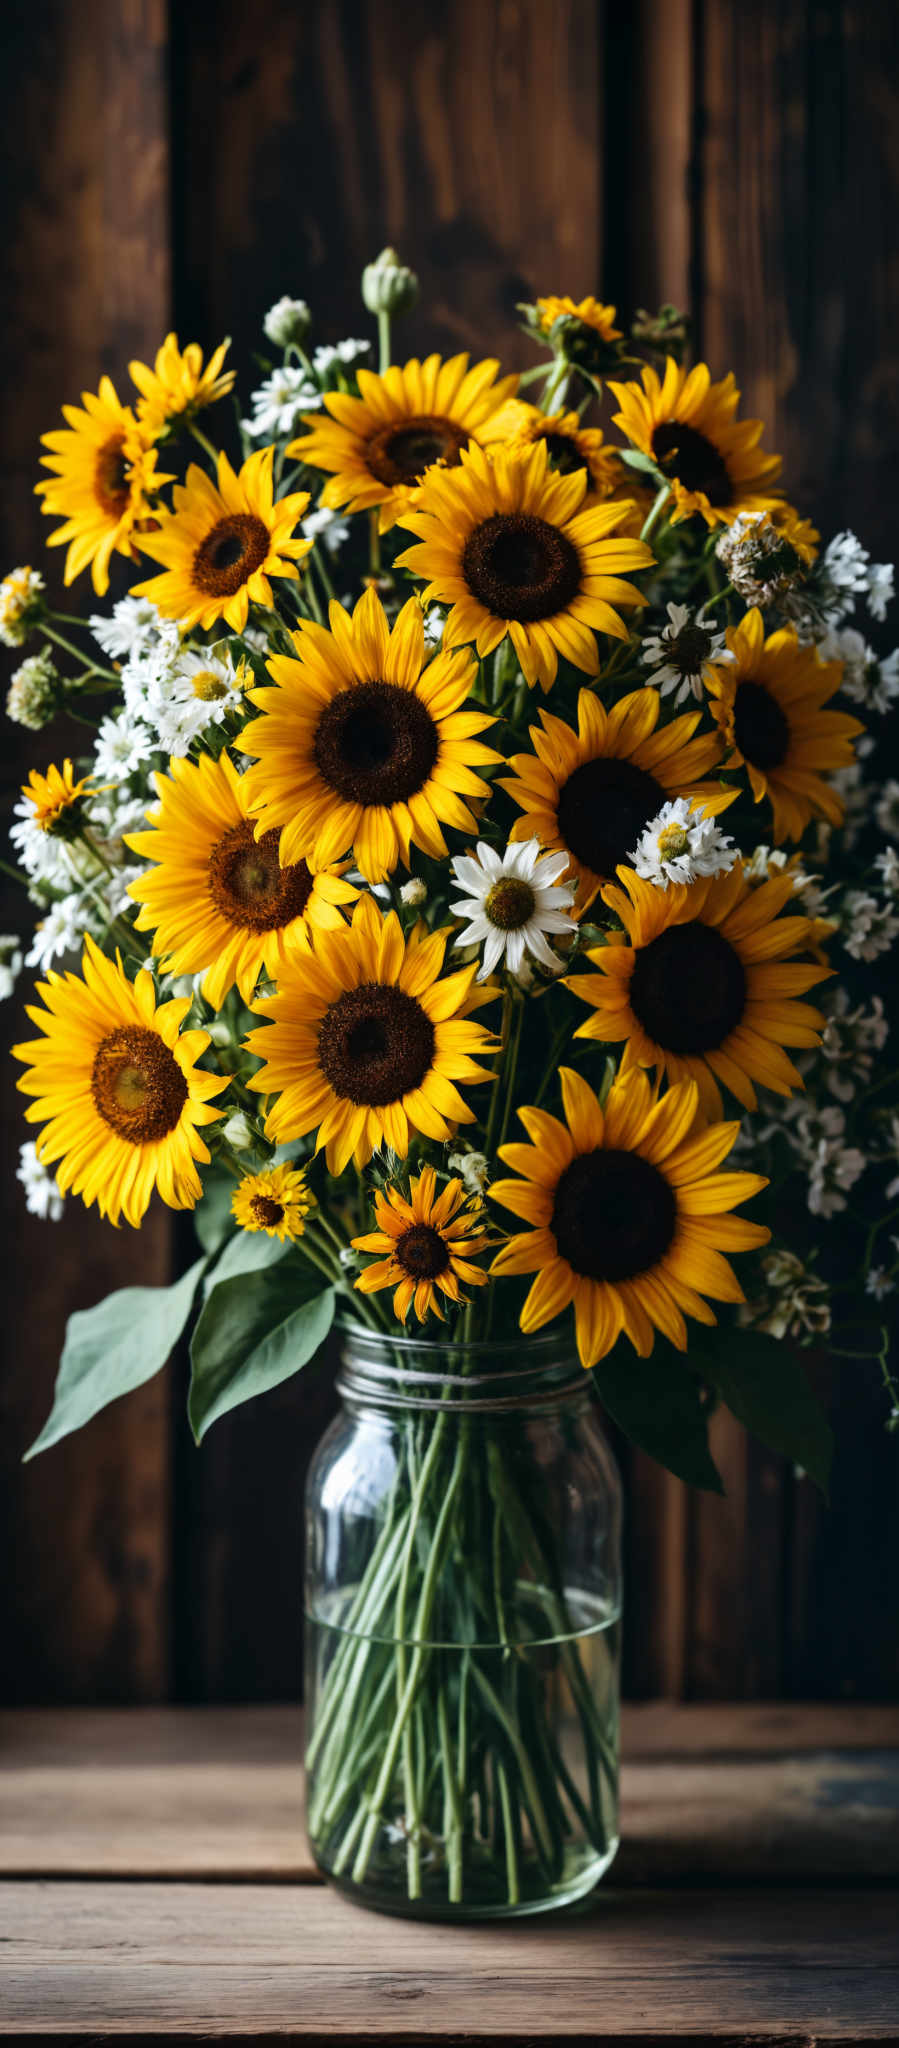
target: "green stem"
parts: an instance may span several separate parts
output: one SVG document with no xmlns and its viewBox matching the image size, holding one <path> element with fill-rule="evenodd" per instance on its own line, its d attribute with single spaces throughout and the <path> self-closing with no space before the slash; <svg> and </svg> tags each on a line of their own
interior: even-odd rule
<svg viewBox="0 0 899 2048">
<path fill-rule="evenodd" d="M 378 509 L 374 507 L 369 511 L 369 565 L 370 573 L 374 576 L 379 577 L 381 573 L 381 552 Z"/>
<path fill-rule="evenodd" d="M 659 488 L 653 504 L 644 522 L 639 536 L 642 541 L 647 541 L 655 526 L 671 493 L 670 485 L 666 483 Z"/>
<path fill-rule="evenodd" d="M 189 430 L 192 436 L 204 450 L 211 460 L 216 474 L 218 469 L 219 453 L 201 429 L 196 425 L 195 421 L 190 421 Z"/>
<path fill-rule="evenodd" d="M 379 353 L 379 374 L 383 376 L 390 366 L 391 358 L 391 323 L 389 311 L 379 311 L 377 316 Z"/>
<path fill-rule="evenodd" d="M 50 626 L 45 619 L 42 623 L 42 630 L 47 637 L 63 648 L 83 664 L 85 660 L 85 650 L 79 647 L 54 627 Z M 117 672 L 102 666 L 92 666 L 94 673 L 119 685 L 121 678 Z"/>
<path fill-rule="evenodd" d="M 548 372 L 541 397 L 541 409 L 544 415 L 551 415 L 553 408 L 559 410 L 563 409 L 571 373 L 570 368 L 564 357 L 559 356 L 553 361 Z"/>
</svg>

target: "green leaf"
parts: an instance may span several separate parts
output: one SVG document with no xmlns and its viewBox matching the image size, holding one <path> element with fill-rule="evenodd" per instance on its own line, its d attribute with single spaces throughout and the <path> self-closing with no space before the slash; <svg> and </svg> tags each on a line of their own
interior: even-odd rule
<svg viewBox="0 0 899 2048">
<path fill-rule="evenodd" d="M 771 1448 L 803 1467 L 827 1498 L 834 1443 L 832 1430 L 800 1363 L 787 1343 L 747 1329 L 736 1327 L 704 1334 L 701 1353 L 697 1352 L 697 1363 L 736 1418 Z"/>
<path fill-rule="evenodd" d="M 87 1422 L 113 1400 L 144 1384 L 164 1366 L 188 1319 L 197 1285 L 206 1262 L 200 1258 L 175 1284 L 163 1288 L 132 1287 L 114 1293 L 88 1311 L 76 1311 L 70 1317 L 50 1415 L 38 1438 L 25 1454 L 26 1461 Z"/>
<path fill-rule="evenodd" d="M 203 1195 L 193 1214 L 195 1231 L 201 1247 L 208 1255 L 216 1252 L 226 1240 L 233 1227 L 231 1200 L 237 1183 L 231 1174 L 213 1169 L 203 1178 Z"/>
<path fill-rule="evenodd" d="M 636 470 L 649 474 L 658 479 L 660 484 L 667 481 L 660 473 L 657 465 L 653 459 L 640 450 L 631 449 L 619 449 L 615 451 L 622 462 Z"/>
<path fill-rule="evenodd" d="M 192 1375 L 187 1412 L 198 1444 L 212 1423 L 237 1405 L 284 1382 L 309 1361 L 327 1336 L 334 1315 L 335 1297 L 333 1287 L 322 1288 L 321 1276 L 291 1260 L 263 1270 L 228 1278 L 212 1290 L 198 1320 L 191 1345 Z"/>
<path fill-rule="evenodd" d="M 594 1379 L 603 1405 L 626 1436 L 685 1482 L 721 1493 L 724 1488 L 708 1448 L 707 1425 L 698 1383 L 678 1353 L 671 1346 L 657 1339 L 655 1349 L 647 1358 L 639 1358 L 629 1345 L 619 1342 L 594 1370 Z"/>
<path fill-rule="evenodd" d="M 216 1286 L 243 1273 L 259 1271 L 278 1263 L 292 1247 L 289 1241 L 280 1241 L 263 1231 L 253 1232 L 239 1229 L 226 1243 L 221 1255 L 207 1276 L 204 1286 L 204 1294 L 207 1298 Z"/>
</svg>

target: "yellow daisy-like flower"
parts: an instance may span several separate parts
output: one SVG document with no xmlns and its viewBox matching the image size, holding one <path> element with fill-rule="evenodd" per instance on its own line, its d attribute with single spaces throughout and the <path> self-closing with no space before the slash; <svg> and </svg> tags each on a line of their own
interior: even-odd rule
<svg viewBox="0 0 899 2048">
<path fill-rule="evenodd" d="M 813 645 L 801 645 L 793 628 L 782 628 L 765 638 L 762 613 L 754 608 L 726 636 L 734 662 L 706 671 L 706 682 L 722 737 L 733 751 L 727 765 L 745 765 L 756 803 L 768 796 L 772 804 L 774 842 L 799 838 L 813 816 L 838 826 L 844 817 L 844 803 L 824 776 L 853 762 L 855 740 L 865 729 L 855 717 L 823 708 L 840 686 L 843 670 L 841 661 L 821 662 Z"/>
<path fill-rule="evenodd" d="M 804 1084 L 783 1047 L 817 1047 L 824 1020 L 817 1008 L 795 1000 L 831 974 L 829 968 L 794 957 L 808 952 L 813 923 L 805 916 L 779 916 L 794 895 L 792 876 L 782 874 L 752 888 L 738 862 L 728 874 L 661 889 L 622 867 L 621 884 L 605 887 L 602 898 L 624 927 L 588 956 L 600 973 L 569 976 L 567 985 L 596 1012 L 574 1035 L 611 1044 L 625 1040 L 622 1067 L 654 1067 L 672 1082 L 695 1079 L 706 1114 L 721 1117 L 721 1082 L 747 1110 L 756 1108 L 755 1082 L 785 1096 Z"/>
<path fill-rule="evenodd" d="M 232 1215 L 242 1229 L 252 1232 L 263 1232 L 281 1242 L 298 1239 L 304 1234 L 307 1217 L 317 1202 L 308 1186 L 305 1172 L 301 1169 L 282 1164 L 258 1173 L 246 1175 L 235 1190 L 231 1205 Z"/>
<path fill-rule="evenodd" d="M 68 545 L 64 576 L 66 587 L 90 564 L 94 591 L 102 597 L 109 588 L 109 562 L 114 550 L 137 561 L 136 533 L 156 513 L 149 500 L 172 478 L 156 472 L 157 452 L 152 445 L 154 435 L 147 424 L 136 420 L 130 408 L 121 404 L 110 378 L 102 377 L 98 393 L 82 393 L 82 409 L 66 405 L 62 409 L 69 426 L 42 435 L 42 442 L 51 452 L 39 459 L 53 474 L 36 484 L 46 514 L 62 515 L 64 523 L 49 536 L 48 545 Z"/>
<path fill-rule="evenodd" d="M 279 864 L 279 833 L 269 830 L 257 839 L 249 808 L 247 784 L 224 751 L 218 758 L 172 759 L 169 775 L 154 775 L 159 809 L 147 815 L 153 829 L 128 835 L 125 843 L 144 859 L 158 864 L 131 883 L 128 893 L 142 906 L 136 928 L 154 933 L 153 950 L 171 974 L 203 974 L 204 998 L 217 1010 L 234 983 L 248 1004 L 261 972 L 276 980 L 308 927 L 333 928 L 343 924 L 340 906 L 355 901 L 358 891 L 341 878 L 342 870 L 327 869 L 313 875 L 304 859 L 288 867 Z"/>
<path fill-rule="evenodd" d="M 494 1274 L 536 1273 L 520 1316 L 522 1331 L 537 1330 L 573 1304 L 579 1355 L 584 1368 L 595 1366 L 624 1334 L 641 1357 L 651 1353 L 656 1328 L 680 1351 L 688 1345 L 684 1313 L 708 1325 L 717 1321 L 705 1298 L 736 1303 L 745 1299 L 725 1253 L 753 1248 L 767 1242 L 771 1232 L 730 1212 L 768 1184 L 762 1176 L 745 1172 L 716 1172 L 740 1131 L 737 1122 L 703 1126 L 695 1083 L 679 1083 L 657 1101 L 646 1076 L 633 1071 L 614 1081 L 603 1109 L 586 1081 L 569 1068 L 560 1070 L 566 1122 L 533 1107 L 518 1112 L 532 1143 L 503 1146 L 500 1157 L 523 1178 L 493 1182 L 489 1194 L 532 1227 L 512 1238 L 493 1259 Z"/>
<path fill-rule="evenodd" d="M 673 523 L 698 513 L 711 529 L 719 523 L 729 524 L 740 512 L 766 509 L 782 495 L 773 484 L 781 469 L 781 457 L 764 453 L 758 446 L 763 429 L 761 421 L 736 419 L 740 395 L 732 374 L 713 384 L 708 366 L 700 363 L 688 371 L 668 357 L 662 382 L 650 366 L 643 367 L 642 382 L 609 383 L 621 409 L 613 418 L 631 443 L 652 459 L 671 484 L 673 507 L 669 515 Z"/>
<path fill-rule="evenodd" d="M 614 326 L 617 310 L 614 306 L 604 304 L 591 295 L 576 303 L 568 296 L 549 296 L 537 298 L 537 305 L 541 327 L 545 333 L 549 333 L 557 319 L 562 317 L 576 319 L 596 332 L 603 341 L 611 343 L 622 338 L 622 331 Z"/>
<path fill-rule="evenodd" d="M 360 397 L 335 392 L 325 394 L 323 402 L 329 416 L 307 415 L 306 423 L 312 431 L 288 445 L 287 455 L 334 474 L 323 490 L 321 504 L 357 511 L 378 507 L 380 531 L 392 528 L 426 470 L 435 463 L 455 465 L 466 446 L 491 444 L 506 435 L 511 415 L 507 406 L 519 384 L 516 374 L 497 380 L 498 361 L 486 360 L 469 369 L 469 356 L 463 353 L 444 362 L 436 353 L 422 362 L 414 358 L 379 375 L 362 368 L 357 374 Z"/>
<path fill-rule="evenodd" d="M 804 518 L 792 504 L 784 500 L 774 504 L 767 509 L 764 518 L 793 549 L 806 566 L 810 566 L 817 558 L 821 536 L 819 531 L 810 520 Z"/>
<path fill-rule="evenodd" d="M 246 1044 L 265 1063 L 250 1085 L 275 1100 L 268 1109 L 266 1131 L 282 1142 L 317 1131 L 316 1149 L 325 1148 L 329 1171 L 337 1175 L 353 1157 L 360 1168 L 383 1143 L 405 1158 L 412 1130 L 443 1143 L 456 1123 L 475 1121 L 456 1084 L 491 1081 L 492 1075 L 473 1058 L 492 1049 L 491 1035 L 468 1014 L 496 992 L 474 988 L 475 964 L 439 979 L 449 933 L 418 926 L 407 939 L 394 912 L 383 918 L 371 895 L 359 898 L 349 931 L 316 933 L 305 956 L 286 967 L 277 992 L 254 1006 L 273 1021 L 251 1033 Z"/>
<path fill-rule="evenodd" d="M 138 416 L 158 430 L 168 421 L 177 418 L 187 419 L 232 390 L 236 374 L 233 370 L 220 374 L 229 343 L 225 341 L 215 350 L 204 370 L 202 352 L 197 343 L 190 343 L 181 352 L 176 333 L 168 334 L 156 355 L 153 368 L 136 359 L 129 364 L 130 375 L 141 395 L 137 407 Z"/>
<path fill-rule="evenodd" d="M 414 596 L 403 606 L 392 632 L 377 594 L 369 588 L 350 614 L 334 601 L 329 608 L 330 631 L 306 621 L 293 636 L 297 657 L 273 657 L 268 665 L 276 684 L 249 693 L 262 715 L 247 726 L 239 744 L 257 759 L 247 776 L 249 800 L 258 817 L 257 832 L 281 829 L 281 860 L 290 861 L 304 856 L 317 868 L 353 849 L 355 861 L 370 882 L 382 881 L 401 861 L 407 866 L 413 842 L 437 859 L 447 855 L 443 826 L 474 833 L 477 824 L 468 802 L 486 800 L 490 788 L 474 770 L 501 759 L 475 737 L 495 722 L 477 709 L 462 709 L 476 676 L 476 663 L 464 653 L 441 651 L 428 661 L 421 606 Z"/>
<path fill-rule="evenodd" d="M 546 416 L 535 407 L 521 406 L 519 422 L 506 444 L 510 456 L 523 456 L 537 442 L 545 442 L 550 466 L 566 475 L 580 469 L 587 469 L 591 490 L 604 500 L 622 485 L 622 468 L 619 452 L 606 443 L 601 429 L 584 427 L 577 411 L 563 411 Z"/>
<path fill-rule="evenodd" d="M 702 712 L 687 712 L 658 729 L 661 701 L 658 691 L 647 685 L 622 698 L 608 713 L 593 693 L 583 689 L 578 696 L 578 731 L 541 709 L 541 727 L 529 728 L 534 754 L 513 754 L 509 764 L 514 776 L 500 783 L 523 812 L 512 828 L 513 840 L 539 839 L 544 848 L 568 852 L 567 879 L 579 881 L 578 910 L 591 903 L 602 883 L 613 879 L 621 863 L 628 864 L 643 830 L 670 798 L 684 795 L 716 817 L 734 801 L 738 791 L 703 779 L 721 760 L 721 747 L 715 733 L 695 734 Z"/>
<path fill-rule="evenodd" d="M 309 503 L 308 493 L 295 493 L 276 501 L 273 492 L 273 448 L 254 452 L 236 474 L 224 452 L 218 456 L 218 485 L 195 463 L 188 468 L 185 485 L 173 489 L 174 511 L 159 514 L 159 531 L 141 538 L 143 551 L 165 565 L 165 573 L 134 586 L 133 594 L 148 597 L 166 617 L 176 619 L 183 628 L 210 628 L 220 616 L 238 633 L 245 629 L 250 601 L 269 606 L 273 603 L 270 577 L 298 577 L 297 562 L 309 552 L 312 542 L 293 533 Z"/>
<path fill-rule="evenodd" d="M 46 1125 L 36 1140 L 37 1157 L 46 1165 L 55 1164 L 55 1177 L 63 1194 L 71 1190 L 117 1225 L 121 1217 L 139 1226 L 155 1188 L 172 1209 L 193 1209 L 203 1190 L 196 1162 L 209 1163 L 210 1153 L 199 1132 L 221 1115 L 209 1102 L 227 1082 L 196 1065 L 211 1041 L 204 1030 L 179 1031 L 191 1004 L 188 998 L 156 1005 L 151 974 L 142 969 L 133 983 L 86 936 L 81 975 L 51 971 L 37 990 L 46 1007 L 28 1007 L 28 1016 L 45 1036 L 13 1047 L 14 1055 L 28 1066 L 17 1086 L 35 1099 L 25 1113 L 28 1121 Z"/>
<path fill-rule="evenodd" d="M 32 769 L 28 782 L 22 789 L 22 796 L 32 805 L 33 815 L 32 822 L 45 832 L 54 832 L 93 785 L 90 776 L 76 780 L 71 759 L 65 758 L 61 770 L 51 763 L 45 774 Z"/>
<path fill-rule="evenodd" d="M 473 640 L 482 659 L 508 635 L 528 684 L 549 689 L 556 677 L 559 654 L 592 676 L 599 672 L 598 631 L 625 639 L 628 633 L 614 605 L 643 605 L 645 598 L 621 573 L 649 566 L 654 559 L 647 545 L 619 534 L 620 507 L 586 504 L 587 471 L 562 476 L 549 470 L 547 445 L 541 440 L 520 460 L 498 451 L 492 463 L 480 448 L 463 452 L 458 470 L 431 472 L 420 492 L 417 508 L 404 514 L 401 522 L 421 538 L 397 558 L 400 565 L 429 580 L 423 597 L 451 606 L 444 630 L 445 647 Z"/>
<path fill-rule="evenodd" d="M 382 1254 L 358 1276 L 354 1286 L 365 1293 L 394 1287 L 393 1307 L 396 1317 L 404 1322 L 412 1303 L 420 1323 L 430 1310 L 441 1320 L 445 1319 L 436 1290 L 456 1305 L 466 1302 L 460 1284 L 486 1285 L 487 1273 L 473 1262 L 489 1243 L 480 1201 L 465 1199 L 460 1179 L 451 1179 L 438 1195 L 436 1172 L 427 1166 L 411 1183 L 408 1200 L 395 1185 L 375 1194 L 376 1230 L 351 1240 L 356 1250 Z"/>
</svg>

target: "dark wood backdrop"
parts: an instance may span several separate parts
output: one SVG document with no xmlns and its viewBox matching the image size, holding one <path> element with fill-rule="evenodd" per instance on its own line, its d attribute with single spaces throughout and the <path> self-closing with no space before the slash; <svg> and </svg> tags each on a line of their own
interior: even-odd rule
<svg viewBox="0 0 899 2048">
<path fill-rule="evenodd" d="M 896 553 L 898 137 L 894 0 L 637 0 L 623 9 L 599 0 L 270 0 L 263 10 L 225 0 L 38 0 L 7 12 L 3 254 L 1 567 L 40 558 L 41 522 L 32 493 L 39 433 L 104 369 L 123 380 L 129 356 L 150 354 L 170 324 L 208 347 L 229 330 L 245 371 L 264 309 L 285 290 L 309 298 L 325 339 L 364 330 L 357 283 L 363 262 L 391 239 L 421 274 L 424 308 L 403 334 L 408 343 L 530 359 L 515 325 L 515 302 L 540 290 L 595 291 L 623 306 L 672 299 L 691 308 L 698 345 L 719 373 L 732 366 L 785 459 L 791 490 L 828 530 L 851 523 L 880 558 Z M 298 1688 L 300 1500 L 303 1464 L 333 1400 L 326 1368 L 219 1423 L 200 1454 L 186 1433 L 183 1368 L 177 1366 L 31 1466 L 18 1461 L 46 1413 L 67 1312 L 120 1283 L 165 1280 L 179 1254 L 177 1227 L 157 1212 L 141 1233 L 115 1232 L 72 1204 L 59 1227 L 26 1219 L 12 1168 L 24 1125 L 6 1066 L 2 1201 L 7 1362 L 0 1390 L 0 1653 L 8 1700 L 290 1697 Z M 870 1367 L 837 1361 L 825 1372 L 839 1443 L 832 1509 L 724 1417 L 714 1425 L 727 1500 L 692 1494 L 639 1457 L 629 1458 L 629 1690 L 696 1696 L 882 1696 L 896 1690 L 897 1454 Z M 6 810 L 28 763 L 62 749 L 4 726 Z M 13 890 L 2 915 L 5 929 L 23 913 Z M 11 1035 L 21 1035 L 21 1006 L 6 1006 Z"/>
</svg>

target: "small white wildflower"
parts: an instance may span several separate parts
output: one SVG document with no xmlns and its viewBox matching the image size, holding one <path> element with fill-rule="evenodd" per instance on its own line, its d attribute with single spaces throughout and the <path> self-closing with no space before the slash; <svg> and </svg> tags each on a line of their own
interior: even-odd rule
<svg viewBox="0 0 899 2048">
<path fill-rule="evenodd" d="M 774 849 L 762 843 L 757 845 L 750 857 L 744 858 L 743 871 L 744 879 L 753 885 L 758 885 L 769 879 L 773 874 L 783 871 L 787 864 L 788 856 L 782 849 Z"/>
<path fill-rule="evenodd" d="M 20 1161 L 16 1174 L 25 1191 L 26 1207 L 29 1212 L 45 1220 L 58 1221 L 63 1215 L 64 1199 L 55 1179 L 42 1164 L 37 1155 L 36 1143 L 27 1142 L 20 1147 Z"/>
<path fill-rule="evenodd" d="M 899 895 L 899 852 L 896 847 L 891 845 L 882 853 L 876 856 L 873 865 L 882 878 L 882 887 L 891 895 Z"/>
<path fill-rule="evenodd" d="M 420 878 L 413 877 L 410 881 L 402 885 L 399 890 L 400 900 L 406 908 L 418 907 L 426 902 L 428 893 L 426 883 Z"/>
<path fill-rule="evenodd" d="M 312 364 L 319 382 L 327 388 L 339 383 L 342 371 L 370 352 L 371 343 L 367 340 L 347 338 L 334 345 L 322 345 L 315 348 L 312 358 Z"/>
<path fill-rule="evenodd" d="M 843 675 L 840 688 L 845 697 L 870 712 L 885 716 L 899 695 L 899 649 L 881 661 L 860 632 L 850 626 L 841 630 L 828 632 L 818 644 L 818 652 L 824 661 L 840 660 L 843 664 Z"/>
<path fill-rule="evenodd" d="M 868 576 L 868 589 L 867 594 L 868 608 L 875 620 L 882 623 L 885 619 L 886 610 L 894 595 L 894 568 L 892 564 L 871 564 Z"/>
<path fill-rule="evenodd" d="M 301 521 L 301 529 L 305 536 L 314 542 L 320 540 L 330 554 L 336 555 L 349 537 L 350 531 L 349 523 L 334 510 L 320 505 Z"/>
<path fill-rule="evenodd" d="M 827 1086 L 837 1100 L 847 1102 L 854 1097 L 857 1082 L 867 1086 L 871 1078 L 875 1054 L 882 1051 L 890 1032 L 882 999 L 875 995 L 869 1010 L 862 1004 L 851 1010 L 847 992 L 840 987 L 830 999 L 828 1017 L 821 1037 L 820 1056 L 824 1063 Z"/>
<path fill-rule="evenodd" d="M 867 1161 L 862 1150 L 844 1145 L 845 1119 L 843 1111 L 834 1105 L 810 1106 L 799 1113 L 795 1121 L 795 1143 L 808 1173 L 808 1205 L 810 1212 L 828 1219 L 846 1208 L 845 1194 L 853 1186 L 865 1169 Z"/>
<path fill-rule="evenodd" d="M 61 680 L 49 649 L 45 647 L 41 652 L 26 659 L 14 673 L 11 679 L 6 702 L 7 714 L 12 721 L 30 730 L 38 731 L 49 722 L 57 709 Z"/>
<path fill-rule="evenodd" d="M 106 717 L 100 724 L 95 745 L 95 771 L 98 776 L 115 780 L 127 776 L 145 765 L 152 748 L 152 736 L 148 728 L 124 710 L 116 715 Z"/>
<path fill-rule="evenodd" d="M 822 565 L 833 591 L 851 600 L 844 606 L 846 610 L 853 610 L 855 596 L 868 591 L 870 555 L 850 529 L 840 531 L 828 544 L 822 558 Z"/>
<path fill-rule="evenodd" d="M 254 1150 L 256 1142 L 256 1133 L 244 1111 L 235 1111 L 229 1117 L 222 1128 L 221 1135 L 225 1142 L 236 1151 Z"/>
<path fill-rule="evenodd" d="M 26 964 L 43 972 L 58 958 L 67 954 L 80 953 L 86 926 L 85 904 L 81 893 L 75 892 L 56 900 L 35 927 L 32 944 L 26 956 Z"/>
<path fill-rule="evenodd" d="M 702 876 L 711 876 L 728 872 L 737 858 L 737 850 L 731 839 L 721 832 L 714 818 L 708 817 L 701 808 L 692 809 L 689 799 L 681 797 L 665 803 L 656 817 L 647 824 L 630 856 L 637 875 L 664 889 L 671 883 L 689 883 Z"/>
<path fill-rule="evenodd" d="M 29 799 L 23 797 L 14 804 L 14 821 L 9 836 L 20 864 L 34 882 L 51 886 L 70 886 L 72 848 L 70 843 L 42 830 L 35 820 L 33 806 Z"/>
<path fill-rule="evenodd" d="M 875 820 L 882 832 L 891 839 L 899 839 L 899 780 L 890 777 L 884 784 L 879 798 L 874 807 Z"/>
<path fill-rule="evenodd" d="M 124 660 L 133 655 L 149 652 L 159 639 L 164 622 L 156 606 L 149 599 L 129 597 L 122 599 L 115 605 L 111 617 L 93 614 L 88 621 L 89 629 L 104 653 L 112 660 Z"/>
<path fill-rule="evenodd" d="M 271 373 L 251 395 L 252 417 L 243 422 L 246 431 L 254 437 L 266 440 L 282 438 L 290 435 L 300 426 L 302 413 L 321 407 L 321 394 L 302 366 L 285 364 Z"/>
<path fill-rule="evenodd" d="M 866 1292 L 879 1302 L 895 1290 L 895 1281 L 885 1267 L 875 1266 L 869 1269 L 866 1278 Z"/>
<path fill-rule="evenodd" d="M 302 344 L 311 324 L 310 310 L 306 301 L 284 295 L 264 314 L 263 329 L 266 336 L 275 346 L 285 349 L 292 345 Z"/>
<path fill-rule="evenodd" d="M 11 648 L 24 644 L 29 631 L 37 622 L 43 609 L 40 593 L 44 590 L 44 578 L 28 566 L 13 569 L 0 583 L 0 641 Z"/>
<path fill-rule="evenodd" d="M 448 1156 L 447 1165 L 450 1172 L 459 1176 L 467 1193 L 471 1195 L 483 1195 L 489 1179 L 489 1163 L 485 1153 L 474 1150 L 468 1151 L 455 1151 Z"/>
<path fill-rule="evenodd" d="M 855 960 L 870 962 L 890 949 L 899 934 L 899 918 L 883 903 L 866 891 L 851 890 L 843 896 L 840 914 L 840 930 L 844 947 Z"/>
<path fill-rule="evenodd" d="M 779 1340 L 788 1335 L 795 1340 L 826 1334 L 831 1326 L 831 1312 L 827 1282 L 808 1271 L 797 1256 L 784 1249 L 765 1255 L 762 1261 L 767 1290 L 760 1296 L 749 1300 L 738 1310 L 738 1322 L 743 1326 L 754 1326 Z"/>
<path fill-rule="evenodd" d="M 691 696 L 701 701 L 703 694 L 703 674 L 708 665 L 733 662 L 734 656 L 727 647 L 725 633 L 717 628 L 712 619 L 693 618 L 687 606 L 669 602 L 667 606 L 668 624 L 657 634 L 646 637 L 641 650 L 641 660 L 653 670 L 652 682 L 663 696 L 674 691 L 674 703 L 678 704 Z"/>
<path fill-rule="evenodd" d="M 564 851 L 543 855 L 537 838 L 524 842 L 510 843 L 501 856 L 485 842 L 477 842 L 476 857 L 456 856 L 450 865 L 453 878 L 466 894 L 449 905 L 455 915 L 470 920 L 456 941 L 456 947 L 483 946 L 483 960 L 476 979 L 483 980 L 504 960 L 511 974 L 516 974 L 528 952 L 551 974 L 559 972 L 559 960 L 548 944 L 546 934 L 567 935 L 576 932 L 576 921 L 569 915 L 575 892 L 573 886 L 559 881 L 569 862 Z"/>
<path fill-rule="evenodd" d="M 13 934 L 1 934 L 0 939 L 0 1000 L 8 999 L 12 995 L 16 980 L 22 968 L 23 958 L 18 938 Z"/>
</svg>

